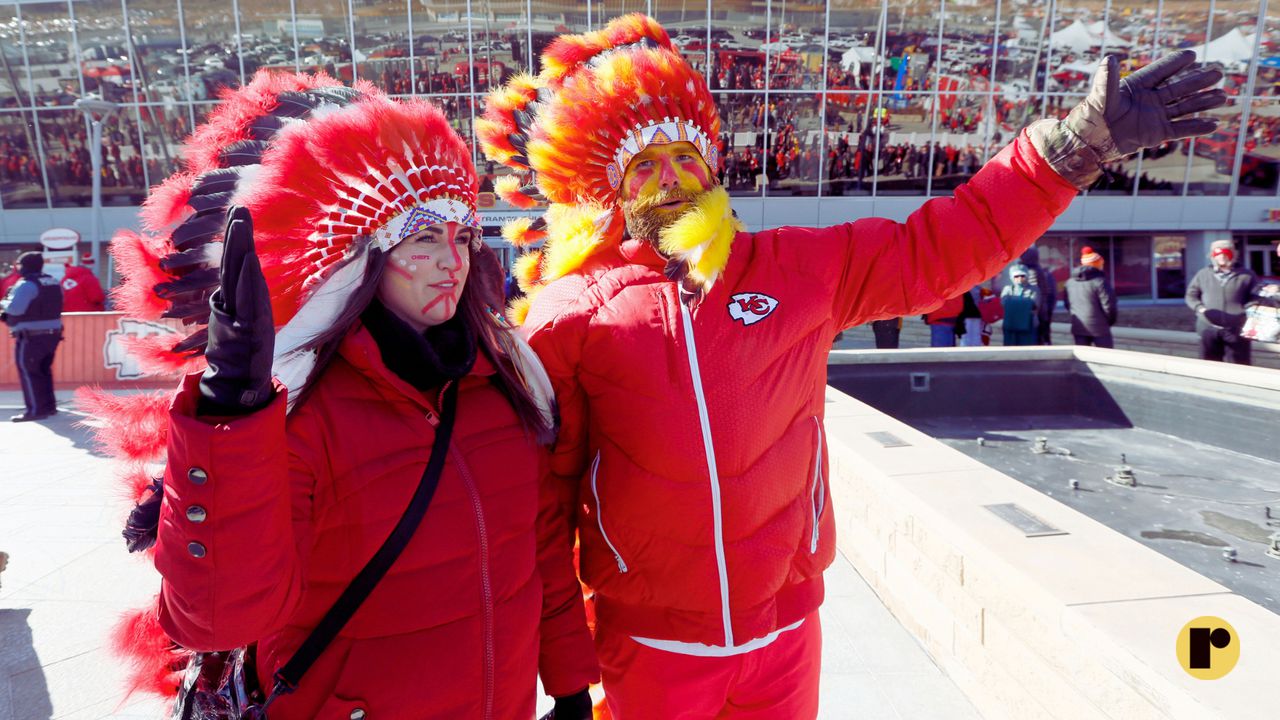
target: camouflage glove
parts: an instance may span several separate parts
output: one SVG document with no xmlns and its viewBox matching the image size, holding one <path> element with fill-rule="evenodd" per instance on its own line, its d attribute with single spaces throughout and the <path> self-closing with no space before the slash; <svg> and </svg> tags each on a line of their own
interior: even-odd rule
<svg viewBox="0 0 1280 720">
<path fill-rule="evenodd" d="M 1189 118 L 1185 116 L 1222 106 L 1227 101 L 1223 90 L 1206 90 L 1222 80 L 1221 71 L 1205 69 L 1187 70 L 1195 63 L 1194 51 L 1182 50 L 1168 55 L 1121 79 L 1116 56 L 1108 55 L 1103 59 L 1093 79 L 1089 95 L 1061 121 L 1043 120 L 1031 126 L 1029 133 L 1033 143 L 1054 170 L 1081 189 L 1088 187 L 1101 175 L 1103 165 L 1164 142 L 1206 134 L 1217 128 L 1218 120 L 1211 118 Z"/>
</svg>

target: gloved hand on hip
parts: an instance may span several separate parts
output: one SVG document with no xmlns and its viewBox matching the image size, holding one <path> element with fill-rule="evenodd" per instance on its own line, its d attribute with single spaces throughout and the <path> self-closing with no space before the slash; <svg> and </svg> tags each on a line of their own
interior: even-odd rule
<svg viewBox="0 0 1280 720">
<path fill-rule="evenodd" d="M 197 412 L 202 415 L 232 416 L 249 414 L 268 404 L 273 399 L 272 366 L 275 336 L 269 292 L 254 247 L 252 221 L 248 210 L 234 205 L 228 212 L 220 274 L 220 286 L 210 298 L 211 313 L 208 325 L 208 342 L 205 353 L 209 365 L 199 382 L 200 394 Z"/>
<path fill-rule="evenodd" d="M 1053 168 L 1080 188 L 1088 187 L 1101 174 L 1102 165 L 1168 141 L 1204 135 L 1217 128 L 1218 119 L 1188 116 L 1225 105 L 1227 98 L 1223 89 L 1210 89 L 1223 79 L 1221 71 L 1201 68 L 1188 70 L 1195 62 L 1194 51 L 1182 50 L 1167 55 L 1122 79 L 1115 56 L 1104 57 L 1093 79 L 1089 95 L 1060 122 L 1044 121 L 1031 127 L 1032 140 Z"/>
<path fill-rule="evenodd" d="M 540 719 L 542 720 L 591 720 L 593 716 L 592 702 L 588 688 L 573 695 L 555 698 L 554 708 Z"/>
</svg>

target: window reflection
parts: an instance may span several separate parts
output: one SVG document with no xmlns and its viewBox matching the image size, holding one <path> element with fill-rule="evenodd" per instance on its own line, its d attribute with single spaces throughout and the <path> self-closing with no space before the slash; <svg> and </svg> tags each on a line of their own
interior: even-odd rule
<svg viewBox="0 0 1280 720">
<path fill-rule="evenodd" d="M 0 205 L 7 209 L 46 206 L 46 199 L 40 162 L 30 112 L 20 112 L 4 109 L 0 114 L 0 199 Z"/>
<path fill-rule="evenodd" d="M 1253 100 L 1245 96 L 1259 13 L 1259 0 L 1155 4 L 1130 0 L 1008 0 L 986 3 L 833 0 L 827 4 L 716 2 L 665 0 L 588 2 L 460 0 L 398 4 L 384 0 L 299 0 L 265 4 L 239 0 L 129 0 L 119 3 L 78 1 L 10 4 L 0 11 L 0 42 L 6 67 L 0 67 L 0 198 L 4 208 L 87 205 L 84 117 L 69 107 L 86 92 L 121 104 L 103 142 L 105 202 L 131 203 L 175 169 L 185 136 L 223 88 L 235 88 L 257 69 L 322 70 L 342 80 L 367 79 L 395 96 L 429 96 L 442 105 L 467 139 L 485 92 L 522 70 L 541 71 L 538 56 L 557 35 L 597 28 L 626 12 L 648 12 L 663 22 L 688 62 L 704 74 L 724 117 L 725 183 L 737 195 L 947 194 L 1034 119 L 1065 114 L 1086 91 L 1098 58 L 1107 51 L 1118 54 L 1127 73 L 1174 47 L 1190 47 L 1224 70 L 1232 105 L 1214 113 L 1223 123 L 1209 138 L 1165 145 L 1113 165 L 1092 193 L 1224 195 L 1230 191 L 1237 147 L 1242 147 L 1239 194 L 1275 195 L 1280 163 L 1280 62 L 1268 43 L 1261 44 Z M 489 182 L 505 170 L 481 164 L 481 175 Z M 1268 38 L 1280 31 L 1276 19 L 1265 19 Z"/>
</svg>

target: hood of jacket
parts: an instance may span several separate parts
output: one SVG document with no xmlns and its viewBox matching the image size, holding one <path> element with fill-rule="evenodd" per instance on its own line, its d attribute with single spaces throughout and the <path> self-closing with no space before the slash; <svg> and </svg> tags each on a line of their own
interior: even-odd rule
<svg viewBox="0 0 1280 720">
<path fill-rule="evenodd" d="M 1101 270 L 1093 266 L 1081 265 L 1073 270 L 1072 275 L 1073 279 L 1085 281 L 1105 277 L 1105 273 Z"/>
</svg>

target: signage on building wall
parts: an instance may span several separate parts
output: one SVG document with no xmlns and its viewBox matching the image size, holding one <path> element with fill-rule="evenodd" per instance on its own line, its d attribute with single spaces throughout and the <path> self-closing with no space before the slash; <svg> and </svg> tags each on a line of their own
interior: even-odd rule
<svg viewBox="0 0 1280 720">
<path fill-rule="evenodd" d="M 505 224 L 516 219 L 531 216 L 536 216 L 539 212 L 506 211 L 508 212 L 486 212 L 482 214 L 482 225 L 500 227 Z"/>
<path fill-rule="evenodd" d="M 1271 208 L 1266 211 L 1266 220 L 1269 222 L 1280 222 L 1280 208 Z"/>
<path fill-rule="evenodd" d="M 63 251 L 73 249 L 80 239 L 80 235 L 77 231 L 67 228 L 52 228 L 43 232 L 40 236 L 40 242 L 46 249 Z"/>
</svg>

